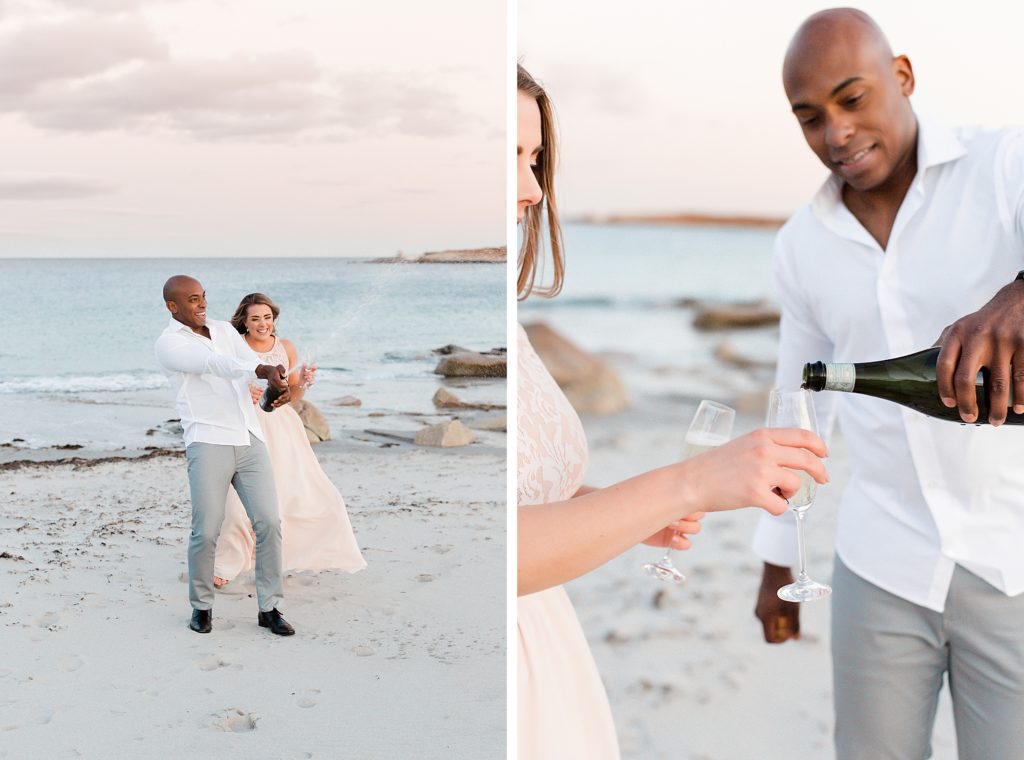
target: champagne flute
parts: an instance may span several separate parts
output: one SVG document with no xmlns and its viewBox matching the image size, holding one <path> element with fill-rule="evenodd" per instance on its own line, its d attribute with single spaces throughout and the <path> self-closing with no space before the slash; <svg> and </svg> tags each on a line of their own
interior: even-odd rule
<svg viewBox="0 0 1024 760">
<path fill-rule="evenodd" d="M 684 460 L 694 457 L 727 442 L 731 434 L 735 416 L 735 410 L 723 404 L 708 400 L 702 400 L 699 405 L 691 422 L 685 439 L 683 456 Z M 656 562 L 643 564 L 643 568 L 647 574 L 661 581 L 678 584 L 685 582 L 685 576 L 672 562 L 672 549 L 669 543 L 663 557 Z"/>
<path fill-rule="evenodd" d="M 777 593 L 782 600 L 793 602 L 807 602 L 831 595 L 831 587 L 814 581 L 806 573 L 806 553 L 804 537 L 804 514 L 811 506 L 815 498 L 817 484 L 811 476 L 802 471 L 796 471 L 801 480 L 800 488 L 787 502 L 796 516 L 799 559 L 799 575 L 795 582 L 779 589 Z M 791 391 L 775 389 L 770 393 L 767 426 L 771 428 L 801 428 L 818 434 L 818 428 L 814 409 L 808 390 Z"/>
<path fill-rule="evenodd" d="M 301 361 L 301 373 L 300 384 L 303 389 L 307 389 L 314 384 L 314 377 L 317 367 L 316 357 L 315 352 L 311 349 L 306 349 L 303 354 Z"/>
</svg>

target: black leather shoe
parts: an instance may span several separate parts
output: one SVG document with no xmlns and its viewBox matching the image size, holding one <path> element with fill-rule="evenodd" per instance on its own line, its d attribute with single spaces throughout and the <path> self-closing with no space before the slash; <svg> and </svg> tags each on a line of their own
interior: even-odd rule
<svg viewBox="0 0 1024 760">
<path fill-rule="evenodd" d="M 280 612 L 275 608 L 268 612 L 259 612 L 258 617 L 258 623 L 260 627 L 270 628 L 271 632 L 277 635 L 284 636 L 289 636 L 294 635 L 295 631 L 293 627 L 285 621 Z"/>
<path fill-rule="evenodd" d="M 189 626 L 191 630 L 203 634 L 210 633 L 212 629 L 212 610 L 204 610 L 194 609 Z"/>
</svg>

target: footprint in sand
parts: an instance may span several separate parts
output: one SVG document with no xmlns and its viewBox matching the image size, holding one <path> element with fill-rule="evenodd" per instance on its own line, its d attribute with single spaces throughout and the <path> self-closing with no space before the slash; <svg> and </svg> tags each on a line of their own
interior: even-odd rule
<svg viewBox="0 0 1024 760">
<path fill-rule="evenodd" d="M 74 672 L 80 669 L 83 664 L 83 660 L 77 654 L 70 654 L 61 658 L 60 665 L 61 669 L 65 672 Z"/>
<path fill-rule="evenodd" d="M 361 645 L 354 648 L 353 651 L 357 656 L 362 657 L 371 656 L 375 654 L 375 650 L 371 647 L 365 645 Z"/>
<path fill-rule="evenodd" d="M 316 697 L 321 691 L 317 689 L 311 689 L 306 692 L 305 696 L 301 697 L 297 702 L 298 706 L 302 708 L 310 708 L 314 707 L 318 704 Z"/>
<path fill-rule="evenodd" d="M 434 580 L 434 576 L 427 574 L 421 574 L 416 576 L 415 580 L 419 582 L 431 582 Z"/>
<path fill-rule="evenodd" d="M 262 717 L 259 713 L 245 711 L 238 708 L 229 708 L 211 716 L 209 727 L 213 729 L 228 732 L 242 733 L 256 730 L 257 721 Z"/>
<path fill-rule="evenodd" d="M 215 654 L 211 654 L 201 657 L 197 662 L 199 669 L 205 672 L 208 672 L 223 668 L 231 670 L 240 670 L 244 667 L 238 663 L 233 663 Z"/>
</svg>

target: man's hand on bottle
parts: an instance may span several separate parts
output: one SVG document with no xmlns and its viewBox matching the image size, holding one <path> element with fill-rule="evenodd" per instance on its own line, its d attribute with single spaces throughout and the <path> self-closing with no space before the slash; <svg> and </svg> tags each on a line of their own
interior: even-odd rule
<svg viewBox="0 0 1024 760">
<path fill-rule="evenodd" d="M 943 346 L 936 363 L 936 377 L 940 398 L 947 407 L 958 407 L 961 418 L 968 423 L 977 421 L 978 411 L 975 384 L 977 374 L 983 366 L 989 369 L 989 422 L 996 426 L 1004 423 L 1012 389 L 1015 413 L 1024 413 L 1024 280 L 1016 280 L 1001 289 L 990 301 L 977 311 L 967 315 L 945 328 L 935 344 Z"/>
<path fill-rule="evenodd" d="M 784 601 L 777 596 L 778 589 L 794 581 L 790 568 L 765 563 L 762 580 L 755 609 L 755 615 L 762 622 L 765 642 L 777 644 L 792 639 L 800 639 L 800 604 Z"/>
<path fill-rule="evenodd" d="M 281 392 L 280 396 L 272 402 L 272 407 L 276 408 L 291 401 L 290 387 L 287 381 L 286 372 L 285 368 L 281 365 L 262 364 L 257 366 L 255 373 L 257 377 L 267 380 L 270 387 Z"/>
</svg>

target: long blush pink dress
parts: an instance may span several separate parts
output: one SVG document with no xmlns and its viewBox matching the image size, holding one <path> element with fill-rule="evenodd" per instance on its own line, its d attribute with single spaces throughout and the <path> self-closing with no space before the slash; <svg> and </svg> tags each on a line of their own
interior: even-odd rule
<svg viewBox="0 0 1024 760">
<path fill-rule="evenodd" d="M 606 692 L 570 600 L 561 585 L 518 598 L 518 751 L 520 760 L 618 760 L 618 743 Z M 582 484 L 588 460 L 587 446 L 580 419 L 531 346 L 524 330 L 519 326 L 518 351 L 518 448 L 517 491 L 519 508 L 570 499 Z"/>
<path fill-rule="evenodd" d="M 282 566 L 285 571 L 335 569 L 354 573 L 367 567 L 356 542 L 342 495 L 323 471 L 311 447 L 301 419 L 292 407 L 286 404 L 269 413 L 256 409 L 272 465 L 282 524 Z M 230 580 L 254 566 L 255 539 L 249 519 L 235 490 L 231 487 L 228 494 L 225 518 L 217 545 L 214 576 Z M 277 339 L 269 352 L 259 354 L 261 362 L 289 367 L 287 352 Z"/>
</svg>

